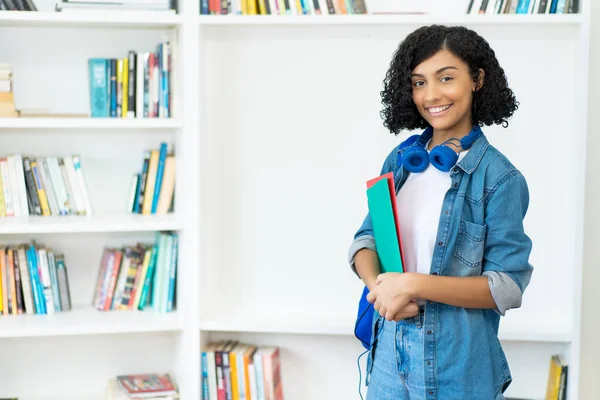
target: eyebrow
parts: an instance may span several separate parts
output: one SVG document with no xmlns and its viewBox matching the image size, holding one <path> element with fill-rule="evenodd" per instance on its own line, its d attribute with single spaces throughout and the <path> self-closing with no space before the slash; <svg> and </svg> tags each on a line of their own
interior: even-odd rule
<svg viewBox="0 0 600 400">
<path fill-rule="evenodd" d="M 441 73 L 445 71 L 445 70 L 452 69 L 457 70 L 457 68 L 453 66 L 447 66 L 442 68 L 441 68 L 436 71 L 436 75 Z M 412 76 L 410 77 L 422 77 L 425 75 L 420 74 L 416 74 L 414 73 L 410 75 Z"/>
</svg>

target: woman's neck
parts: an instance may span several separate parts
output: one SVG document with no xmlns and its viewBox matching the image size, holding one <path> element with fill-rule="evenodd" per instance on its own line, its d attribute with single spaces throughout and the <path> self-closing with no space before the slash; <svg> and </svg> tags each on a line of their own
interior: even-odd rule
<svg viewBox="0 0 600 400">
<path fill-rule="evenodd" d="M 470 117 L 463 122 L 462 121 L 458 124 L 449 129 L 445 130 L 436 129 L 434 128 L 433 132 L 433 136 L 429 144 L 429 150 L 433 149 L 434 147 L 442 144 L 450 139 L 461 139 L 469 134 L 473 128 Z M 457 152 L 459 152 L 460 148 L 455 146 L 450 147 Z M 457 145 L 459 143 L 454 143 Z"/>
</svg>

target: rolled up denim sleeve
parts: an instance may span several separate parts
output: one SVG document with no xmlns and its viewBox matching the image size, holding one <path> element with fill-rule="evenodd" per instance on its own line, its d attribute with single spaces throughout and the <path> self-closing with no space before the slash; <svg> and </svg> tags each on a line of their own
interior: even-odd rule
<svg viewBox="0 0 600 400">
<path fill-rule="evenodd" d="M 513 170 L 499 180 L 486 199 L 486 210 L 485 223 L 487 227 L 486 241 L 483 259 L 483 275 L 487 276 L 491 294 L 497 305 L 496 312 L 504 316 L 507 310 L 520 307 L 523 294 L 530 281 L 534 267 L 528 262 L 532 248 L 532 241 L 525 232 L 523 221 L 529 205 L 529 194 L 527 184 L 522 174 L 517 170 Z"/>
</svg>

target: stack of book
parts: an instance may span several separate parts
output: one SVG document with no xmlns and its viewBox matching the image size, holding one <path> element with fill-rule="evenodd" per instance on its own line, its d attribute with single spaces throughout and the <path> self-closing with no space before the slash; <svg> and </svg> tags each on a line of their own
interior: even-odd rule
<svg viewBox="0 0 600 400">
<path fill-rule="evenodd" d="M 170 42 L 160 42 L 154 52 L 137 52 L 130 50 L 125 58 L 88 58 L 90 104 L 92 118 L 171 118 L 172 78 L 172 46 Z"/>
<path fill-rule="evenodd" d="M 60 157 L 53 156 L 45 157 L 24 157 L 20 154 L 14 154 L 4 157 L 0 157 L 0 217 L 17 217 L 30 215 L 51 216 L 74 215 L 92 215 L 91 204 L 81 162 L 80 155 Z"/>
<path fill-rule="evenodd" d="M 177 232 L 157 232 L 157 238 L 156 243 L 152 244 L 139 243 L 135 246 L 127 246 L 120 248 L 105 248 L 103 254 L 98 273 L 92 304 L 96 309 L 104 311 L 115 310 L 143 310 L 150 307 L 157 312 L 171 312 L 175 307 L 176 272 L 177 268 L 178 240 Z"/>
<path fill-rule="evenodd" d="M 55 4 L 55 11 L 60 12 L 80 12 L 85 11 L 108 10 L 137 11 L 160 11 L 174 13 L 175 11 L 172 7 L 171 0 L 64 0 Z"/>
<path fill-rule="evenodd" d="M 149 399 L 174 400 L 179 399 L 178 389 L 173 378 L 168 374 L 139 374 L 137 375 L 120 375 L 109 381 L 107 397 L 110 400 Z"/>
<path fill-rule="evenodd" d="M 468 14 L 556 14 L 579 13 L 579 0 L 470 0 L 467 11 Z"/>
<path fill-rule="evenodd" d="M 147 215 L 152 214 L 165 214 L 173 210 L 173 201 L 175 186 L 175 156 L 168 149 L 167 143 L 161 142 L 159 149 L 154 149 L 145 151 L 141 171 L 135 173 L 132 179 L 127 207 L 127 212 Z"/>
<path fill-rule="evenodd" d="M 200 13 L 203 15 L 223 15 L 227 14 L 236 15 L 340 15 L 367 14 L 367 6 L 365 0 L 257 0 L 235 0 L 231 1 L 219 0 L 200 0 Z"/>
<path fill-rule="evenodd" d="M 71 310 L 70 292 L 64 255 L 49 247 L 32 242 L 30 243 L 5 246 L 0 246 L 0 310 L 3 315 L 32 314 L 52 314 L 56 312 Z"/>
<path fill-rule="evenodd" d="M 12 71 L 10 65 L 5 63 L 0 63 L 0 118 L 13 117 L 18 117 L 18 113 L 16 109 L 14 97 L 12 77 Z"/>
<path fill-rule="evenodd" d="M 258 399 L 283 400 L 283 388 L 281 378 L 280 348 L 275 346 L 257 346 L 232 340 L 208 344 L 201 354 L 202 392 L 202 400 L 237 399 Z"/>
</svg>

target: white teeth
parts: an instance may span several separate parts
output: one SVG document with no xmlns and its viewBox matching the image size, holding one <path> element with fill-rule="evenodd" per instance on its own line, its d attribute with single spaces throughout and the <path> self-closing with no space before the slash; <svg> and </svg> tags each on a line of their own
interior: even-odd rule
<svg viewBox="0 0 600 400">
<path fill-rule="evenodd" d="M 446 105 L 448 106 L 438 107 L 429 108 L 429 111 L 433 113 L 438 113 L 444 111 L 450 107 L 450 105 Z"/>
</svg>

